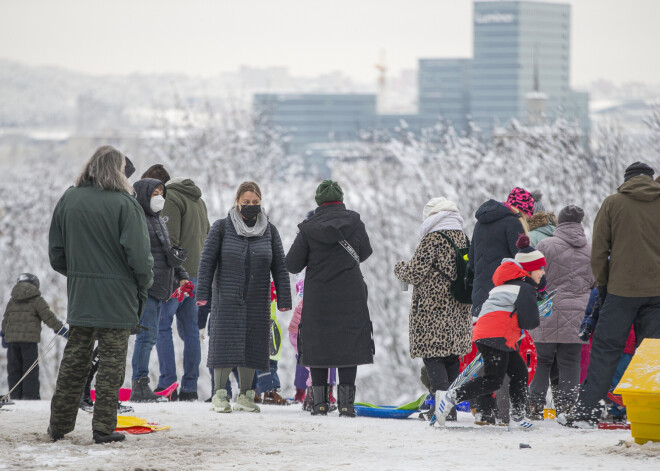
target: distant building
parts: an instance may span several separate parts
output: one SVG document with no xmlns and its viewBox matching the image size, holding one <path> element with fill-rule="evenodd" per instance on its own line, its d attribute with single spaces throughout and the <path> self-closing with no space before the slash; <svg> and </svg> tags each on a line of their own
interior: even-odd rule
<svg viewBox="0 0 660 471">
<path fill-rule="evenodd" d="M 464 130 L 468 128 L 468 120 L 470 113 L 470 90 L 472 67 L 472 59 L 420 59 L 418 77 L 418 97 L 419 115 L 423 125 L 430 126 L 442 119 L 451 124 L 458 129 Z"/>
</svg>

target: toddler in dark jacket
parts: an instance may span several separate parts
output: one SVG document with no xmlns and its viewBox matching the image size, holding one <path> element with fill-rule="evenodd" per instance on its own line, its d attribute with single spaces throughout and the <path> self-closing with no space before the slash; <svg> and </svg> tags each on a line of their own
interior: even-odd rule
<svg viewBox="0 0 660 471">
<path fill-rule="evenodd" d="M 7 359 L 8 387 L 11 391 L 38 357 L 38 345 L 40 338 L 42 321 L 60 335 L 67 337 L 67 330 L 50 309 L 48 304 L 41 295 L 38 278 L 34 275 L 27 273 L 20 275 L 11 293 L 11 298 L 6 308 L 2 322 L 0 335 L 2 336 L 3 347 L 8 348 Z M 23 381 L 11 394 L 11 399 L 40 400 L 39 369 L 37 365 Z"/>
</svg>

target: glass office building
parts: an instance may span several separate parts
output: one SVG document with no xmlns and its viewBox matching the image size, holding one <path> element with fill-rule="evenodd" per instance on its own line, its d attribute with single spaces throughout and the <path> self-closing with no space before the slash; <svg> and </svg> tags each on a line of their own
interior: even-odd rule
<svg viewBox="0 0 660 471">
<path fill-rule="evenodd" d="M 420 121 L 425 126 L 431 126 L 441 119 L 462 130 L 467 129 L 470 112 L 470 91 L 472 59 L 420 59 L 418 73 L 418 104 Z"/>
</svg>

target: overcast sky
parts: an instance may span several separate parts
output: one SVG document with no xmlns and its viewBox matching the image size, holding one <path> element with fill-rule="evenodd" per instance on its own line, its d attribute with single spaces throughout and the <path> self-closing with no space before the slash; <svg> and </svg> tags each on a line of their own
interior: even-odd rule
<svg viewBox="0 0 660 471">
<path fill-rule="evenodd" d="M 0 0 L 0 57 L 34 65 L 56 65 L 79 71 L 97 74 L 173 72 L 207 76 L 235 70 L 241 65 L 265 66 L 287 66 L 295 75 L 314 75 L 337 69 L 362 82 L 376 80 L 375 65 L 383 48 L 386 52 L 386 62 L 394 74 L 403 68 L 415 68 L 419 57 L 469 57 L 472 53 L 472 0 L 112 0 Z M 616 82 L 637 81 L 660 84 L 660 61 L 657 50 L 660 39 L 660 0 L 571 0 L 572 10 L 572 85 L 586 85 L 599 77 Z"/>
</svg>

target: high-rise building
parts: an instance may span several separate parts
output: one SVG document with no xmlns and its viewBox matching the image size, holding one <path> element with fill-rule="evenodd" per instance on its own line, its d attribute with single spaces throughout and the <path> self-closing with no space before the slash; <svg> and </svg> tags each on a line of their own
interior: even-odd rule
<svg viewBox="0 0 660 471">
<path fill-rule="evenodd" d="M 420 59 L 418 77 L 418 106 L 421 123 L 426 126 L 432 125 L 440 119 L 444 120 L 458 129 L 467 129 L 470 112 L 470 91 L 472 60 L 465 58 L 457 59 Z"/>
</svg>

